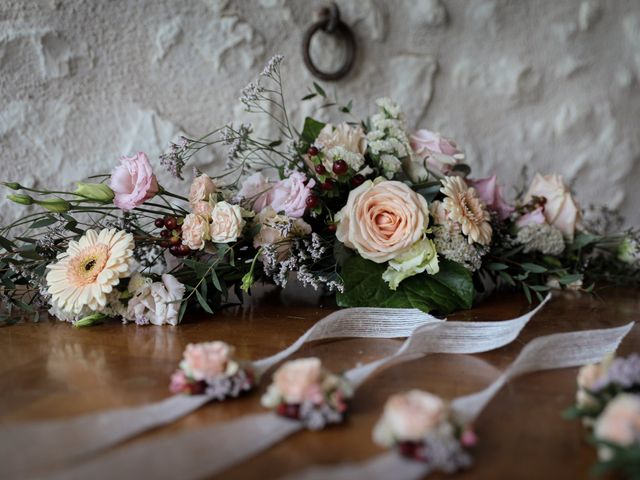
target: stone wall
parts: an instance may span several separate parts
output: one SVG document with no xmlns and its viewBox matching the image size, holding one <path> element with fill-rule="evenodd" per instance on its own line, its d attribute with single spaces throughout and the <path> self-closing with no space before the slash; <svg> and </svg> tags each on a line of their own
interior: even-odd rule
<svg viewBox="0 0 640 480">
<path fill-rule="evenodd" d="M 457 139 L 478 176 L 497 171 L 505 183 L 515 181 L 523 165 L 542 172 L 560 171 L 586 203 L 597 202 L 620 208 L 630 223 L 640 224 L 640 92 L 640 3 L 636 0 L 401 0 L 338 0 L 344 18 L 355 30 L 360 45 L 357 66 L 348 78 L 336 84 L 341 100 L 353 99 L 356 115 L 372 114 L 374 98 L 391 95 L 405 106 L 410 125 L 427 127 Z M 312 79 L 301 59 L 301 35 L 323 2 L 295 0 L 63 0 L 3 0 L 0 4 L 0 114 L 1 180 L 13 179 L 26 184 L 66 187 L 90 174 L 109 170 L 120 154 L 143 150 L 155 159 L 178 132 L 199 135 L 234 118 L 245 118 L 237 99 L 241 88 L 260 72 L 263 64 L 276 52 L 287 56 L 285 71 L 293 116 L 298 122 L 315 105 L 296 105 Z M 201 157 L 197 166 L 206 171 L 222 164 L 223 158 Z M 3 224 L 21 210 L 3 200 Z M 314 44 L 316 51 L 330 52 L 328 40 Z M 256 128 L 269 129 L 263 120 Z M 173 185 L 162 173 L 161 182 Z"/>
</svg>

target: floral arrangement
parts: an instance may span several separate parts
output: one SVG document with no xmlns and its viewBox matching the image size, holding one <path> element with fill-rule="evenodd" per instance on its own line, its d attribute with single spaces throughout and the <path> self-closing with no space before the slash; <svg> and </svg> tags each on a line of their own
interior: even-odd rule
<svg viewBox="0 0 640 480">
<path fill-rule="evenodd" d="M 382 416 L 374 428 L 373 437 L 377 444 L 386 448 L 394 448 L 402 455 L 411 459 L 428 463 L 432 470 L 453 473 L 460 469 L 470 467 L 472 459 L 467 450 L 477 444 L 477 437 L 470 427 L 457 425 L 452 418 L 448 403 L 439 397 L 420 390 L 412 390 L 391 396 L 386 402 Z"/>
<path fill-rule="evenodd" d="M 233 357 L 235 349 L 224 342 L 218 341 L 209 342 L 187 345 L 179 368 L 171 377 L 170 389 L 171 393 L 182 393 L 192 395 L 204 394 L 216 400 L 223 400 L 230 397 L 237 397 L 242 393 L 250 391 L 256 382 L 249 362 L 237 362 Z"/>
<path fill-rule="evenodd" d="M 594 470 L 599 474 L 614 470 L 622 472 L 629 478 L 637 478 L 640 467 L 640 355 L 634 353 L 626 358 L 608 358 L 599 364 L 586 365 L 580 369 L 577 379 L 578 388 L 576 398 L 576 404 L 565 412 L 566 419 L 582 418 L 585 425 L 592 430 L 592 442 L 598 449 L 599 462 Z"/>
<path fill-rule="evenodd" d="M 579 206 L 561 176 L 536 174 L 529 184 L 508 197 L 495 176 L 475 178 L 460 148 L 452 141 L 426 129 L 409 131 L 399 105 L 388 99 L 378 99 L 376 112 L 364 120 L 353 115 L 351 102 L 342 105 L 316 84 L 303 100 L 320 99 L 326 109 L 335 108 L 345 119 L 330 124 L 308 117 L 298 131 L 289 120 L 280 68 L 282 56 L 271 59 L 258 80 L 243 89 L 241 100 L 248 111 L 267 116 L 279 130 L 277 138 L 265 139 L 254 134 L 251 125 L 228 124 L 196 139 L 181 137 L 158 161 L 173 176 L 184 180 L 186 163 L 199 153 L 227 147 L 226 168 L 217 176 L 195 171 L 187 196 L 168 191 L 160 183 L 145 153 L 122 157 L 111 173 L 95 176 L 72 191 L 40 189 L 9 181 L 3 184 L 14 192 L 7 198 L 36 210 L 0 230 L 0 295 L 2 321 L 12 321 L 16 308 L 35 315 L 45 307 L 57 318 L 86 326 L 112 317 L 139 324 L 178 324 L 189 306 L 211 312 L 245 293 L 257 282 L 265 281 L 284 287 L 293 275 L 304 285 L 335 293 L 339 306 L 410 307 L 443 313 L 467 308 L 497 287 L 520 289 L 530 301 L 555 287 L 592 291 L 595 282 L 638 284 L 640 279 L 640 235 L 638 230 L 618 231 L 621 225 L 614 214 L 605 210 L 591 219 Z"/>
<path fill-rule="evenodd" d="M 347 407 L 347 400 L 352 397 L 353 393 L 351 386 L 341 377 L 330 372 L 322 366 L 320 359 L 314 357 L 297 359 L 285 363 L 273 374 L 273 382 L 268 388 L 261 401 L 264 407 L 274 409 L 281 416 L 298 420 L 311 430 L 319 430 L 330 424 L 342 423 Z"/>
</svg>

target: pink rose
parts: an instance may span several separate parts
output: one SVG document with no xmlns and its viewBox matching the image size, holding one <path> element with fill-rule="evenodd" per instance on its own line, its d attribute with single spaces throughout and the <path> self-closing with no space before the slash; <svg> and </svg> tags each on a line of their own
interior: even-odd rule
<svg viewBox="0 0 640 480">
<path fill-rule="evenodd" d="M 289 177 L 276 183 L 275 184 L 270 194 L 271 198 L 271 207 L 277 212 L 283 211 L 288 217 L 298 218 L 303 216 L 306 209 L 306 201 L 311 193 L 311 190 L 315 184 L 315 180 L 309 179 L 301 172 L 293 172 Z"/>
<path fill-rule="evenodd" d="M 205 380 L 206 381 L 226 373 L 228 365 L 234 352 L 234 348 L 224 342 L 217 341 L 194 344 L 188 344 L 184 353 L 184 358 L 180 365 L 181 369 L 190 377 L 197 381 Z"/>
<path fill-rule="evenodd" d="M 458 149 L 454 142 L 426 129 L 420 129 L 410 136 L 410 144 L 414 154 L 413 158 L 408 158 L 403 164 L 405 171 L 411 180 L 415 183 L 422 181 L 429 176 L 428 170 L 445 175 L 450 174 L 453 168 L 464 156 Z"/>
<path fill-rule="evenodd" d="M 453 141 L 440 136 L 440 134 L 424 129 L 420 129 L 410 136 L 410 143 L 412 148 L 415 153 L 419 154 L 440 153 L 446 155 L 452 156 L 460 153 L 456 145 Z"/>
<path fill-rule="evenodd" d="M 272 185 L 262 173 L 258 172 L 251 175 L 244 180 L 241 188 L 238 193 L 238 197 L 249 202 L 254 212 L 259 213 L 271 203 L 271 193 Z"/>
<path fill-rule="evenodd" d="M 322 370 L 321 361 L 317 358 L 303 358 L 287 362 L 280 367 L 273 375 L 273 384 L 282 397 L 285 403 L 294 404 L 298 404 L 310 397 L 316 392 L 322 377 Z"/>
<path fill-rule="evenodd" d="M 581 214 L 578 206 L 573 198 L 569 189 L 563 181 L 562 177 L 556 174 L 544 176 L 536 174 L 524 198 L 525 203 L 531 201 L 533 196 L 545 198 L 544 211 L 544 215 L 547 222 L 561 231 L 572 242 L 574 234 L 581 221 Z"/>
<path fill-rule="evenodd" d="M 397 442 L 410 441 L 420 441 L 430 432 L 437 429 L 448 420 L 449 411 L 447 405 L 441 398 L 426 392 L 418 390 L 411 391 L 391 396 L 386 402 L 382 416 L 374 430 L 374 438 L 380 445 L 389 446 Z"/>
<path fill-rule="evenodd" d="M 380 178 L 373 181 L 367 181 L 350 192 L 347 203 L 337 215 L 338 225 L 335 237 L 348 247 L 357 250 L 362 257 L 378 263 L 382 263 L 392 259 L 422 238 L 428 225 L 429 211 L 427 201 L 405 184 L 397 181 L 387 181 Z"/>
<path fill-rule="evenodd" d="M 199 215 L 191 213 L 187 215 L 184 220 L 182 227 L 182 243 L 186 245 L 193 250 L 200 250 L 204 248 L 206 240 L 210 239 L 210 227 L 207 219 Z"/>
<path fill-rule="evenodd" d="M 597 439 L 604 440 L 617 445 L 626 446 L 640 442 L 640 395 L 623 393 L 616 396 L 607 406 L 595 423 L 594 434 Z M 612 453 L 609 448 L 604 448 L 599 451 L 601 460 L 610 460 Z"/>
<path fill-rule="evenodd" d="M 539 207 L 519 217 L 516 221 L 516 225 L 519 227 L 524 227 L 530 225 L 541 225 L 546 223 L 546 219 L 544 215 L 543 207 Z"/>
<path fill-rule="evenodd" d="M 502 196 L 502 187 L 497 184 L 496 175 L 487 178 L 475 180 L 467 180 L 468 184 L 475 189 L 479 197 L 484 201 L 488 208 L 497 212 L 500 219 L 503 220 L 509 217 L 514 210 L 512 206 L 506 203 Z"/>
<path fill-rule="evenodd" d="M 111 174 L 110 186 L 115 194 L 114 203 L 117 207 L 125 211 L 129 211 L 142 204 L 147 200 L 155 196 L 159 190 L 159 188 L 156 177 L 153 173 L 150 163 L 147 157 L 144 153 L 140 152 L 135 155 L 130 157 L 123 156 L 120 160 L 121 165 L 116 167 Z"/>
<path fill-rule="evenodd" d="M 190 188 L 189 199 L 190 204 L 192 205 L 199 201 L 208 201 L 210 195 L 217 192 L 218 188 L 210 177 L 206 174 L 202 174 L 195 178 Z"/>
</svg>

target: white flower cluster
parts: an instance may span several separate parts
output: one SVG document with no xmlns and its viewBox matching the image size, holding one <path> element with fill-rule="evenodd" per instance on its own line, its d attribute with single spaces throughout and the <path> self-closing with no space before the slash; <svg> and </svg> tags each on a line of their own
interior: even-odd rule
<svg viewBox="0 0 640 480">
<path fill-rule="evenodd" d="M 460 264 L 473 273 L 480 268 L 482 264 L 482 257 L 487 253 L 488 249 L 477 244 L 470 244 L 461 232 L 457 229 L 450 229 L 444 226 L 437 226 L 433 228 L 434 238 L 434 242 L 438 254 L 447 259 Z"/>
<path fill-rule="evenodd" d="M 401 159 L 411 155 L 411 150 L 407 136 L 404 116 L 397 103 L 387 98 L 382 98 L 375 101 L 381 111 L 371 117 L 371 129 L 367 135 L 369 153 L 378 160 L 378 166 L 389 180 L 401 169 Z"/>
<path fill-rule="evenodd" d="M 524 253 L 528 253 L 533 251 L 542 253 L 546 255 L 559 255 L 564 251 L 565 245 L 562 232 L 558 229 L 548 224 L 535 224 L 528 225 L 520 229 L 517 234 L 516 241 L 524 246 Z"/>
</svg>

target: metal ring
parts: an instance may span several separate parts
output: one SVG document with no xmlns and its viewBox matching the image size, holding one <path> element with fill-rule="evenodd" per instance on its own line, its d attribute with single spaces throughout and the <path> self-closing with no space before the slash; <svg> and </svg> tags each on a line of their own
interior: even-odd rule
<svg viewBox="0 0 640 480">
<path fill-rule="evenodd" d="M 356 43 L 354 34 L 348 25 L 341 21 L 339 9 L 334 2 L 329 7 L 322 10 L 320 20 L 312 24 L 304 34 L 303 43 L 303 56 L 305 64 L 312 74 L 319 79 L 329 81 L 336 81 L 345 77 L 351 70 L 355 62 Z M 320 30 L 339 37 L 346 43 L 346 57 L 344 62 L 335 72 L 325 72 L 319 69 L 314 63 L 311 57 L 310 48 L 312 37 Z"/>
</svg>

